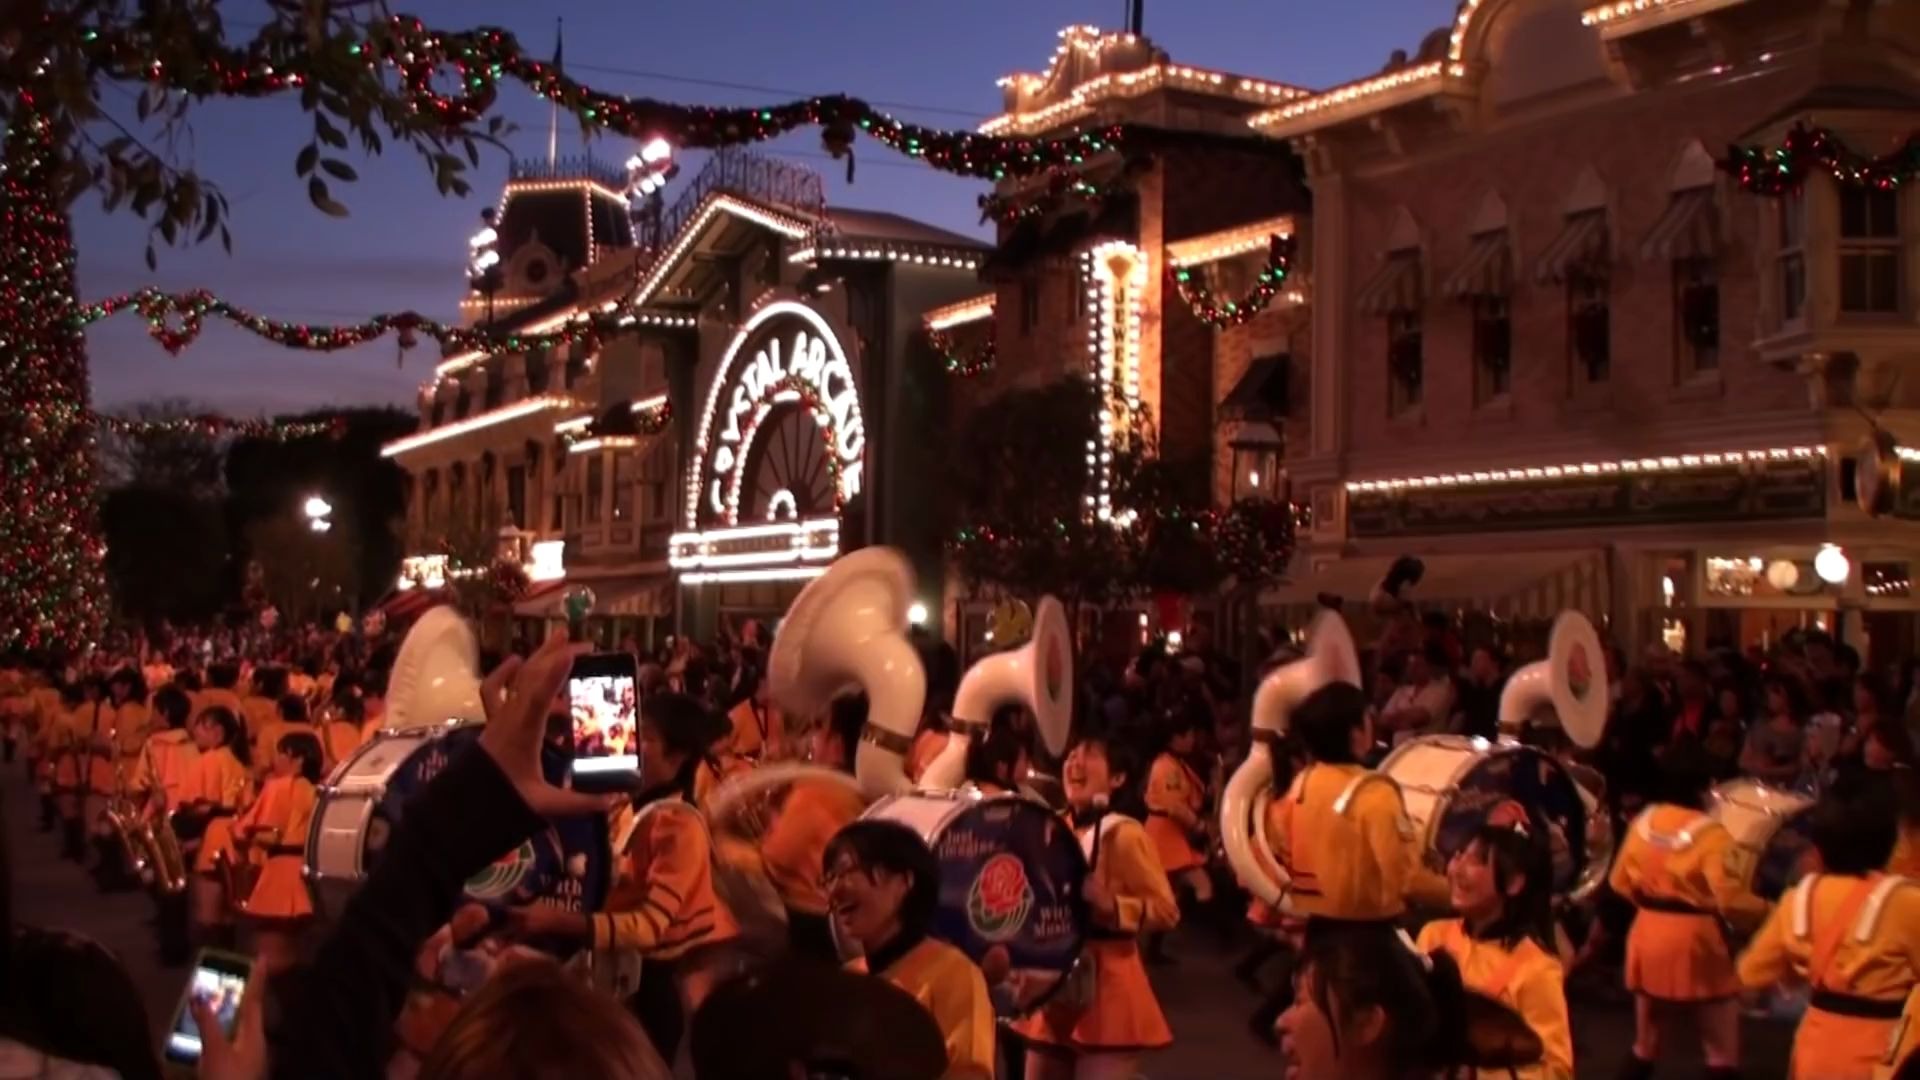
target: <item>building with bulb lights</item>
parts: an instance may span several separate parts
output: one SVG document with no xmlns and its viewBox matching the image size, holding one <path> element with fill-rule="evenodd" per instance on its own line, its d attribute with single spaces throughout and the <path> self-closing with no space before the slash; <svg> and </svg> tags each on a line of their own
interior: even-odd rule
<svg viewBox="0 0 1920 1080">
<path fill-rule="evenodd" d="M 1715 164 L 1728 144 L 1778 145 L 1793 127 L 1828 128 L 1868 155 L 1891 150 L 1920 125 L 1920 8 L 1910 4 L 1806 4 L 1783 0 L 1464 0 L 1452 22 L 1380 73 L 1316 94 L 1291 97 L 1250 117 L 1251 129 L 1292 146 L 1308 165 L 1313 291 L 1302 434 L 1286 446 L 1291 486 L 1313 509 L 1294 581 L 1267 598 L 1277 617 L 1301 615 L 1326 591 L 1362 600 L 1396 555 L 1421 555 L 1428 573 L 1414 594 L 1426 603 L 1520 619 L 1580 608 L 1634 650 L 1659 641 L 1685 648 L 1763 645 L 1793 627 L 1837 627 L 1875 663 L 1913 654 L 1919 605 L 1908 582 L 1920 551 L 1920 486 L 1901 473 L 1920 437 L 1920 190 L 1843 185 L 1822 172 L 1785 200 L 1748 194 Z"/>
<path fill-rule="evenodd" d="M 617 331 L 561 349 L 521 353 L 448 355 L 421 391 L 421 430 L 384 448 L 414 478 L 400 602 L 420 603 L 453 571 L 440 549 L 454 532 L 477 532 L 526 567 L 534 585 L 510 612 L 525 635 L 562 616 L 564 587 L 584 583 L 596 594 L 589 629 L 598 642 L 656 644 L 675 631 L 707 636 L 718 626 L 779 617 L 798 590 L 843 551 L 884 541 L 921 559 L 923 579 L 939 581 L 940 549 L 926 505 L 932 448 L 923 437 L 941 400 L 938 369 L 920 332 L 922 312 L 950 304 L 974 290 L 985 245 L 895 214 L 826 207 L 818 177 L 807 170 L 736 149 L 713 154 L 689 184 L 661 187 L 673 175 L 662 147 L 636 151 L 624 178 L 590 162 L 545 169 L 516 166 L 495 216 L 476 234 L 464 311 L 502 333 L 552 333 L 593 315 L 618 319 Z"/>
</svg>

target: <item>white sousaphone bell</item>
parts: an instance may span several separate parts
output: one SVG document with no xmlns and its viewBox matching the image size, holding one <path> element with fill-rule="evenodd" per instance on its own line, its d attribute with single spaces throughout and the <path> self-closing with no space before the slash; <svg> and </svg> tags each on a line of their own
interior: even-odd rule
<svg viewBox="0 0 1920 1080">
<path fill-rule="evenodd" d="M 1032 637 L 1024 646 L 991 655 L 975 663 L 960 681 L 954 704 L 952 733 L 945 746 L 928 766 L 920 782 L 923 788 L 948 789 L 958 787 L 964 779 L 965 759 L 972 739 L 985 736 L 995 710 L 1012 703 L 1034 712 L 1038 729 L 1050 755 L 1063 754 L 1072 727 L 1074 678 L 1071 635 L 1065 611 L 1060 601 L 1050 596 L 1041 599 L 1033 624 Z"/>
<path fill-rule="evenodd" d="M 485 720 L 478 642 L 470 623 L 453 607 L 442 605 L 425 611 L 410 629 L 399 650 L 389 680 L 384 727 L 394 729 L 415 729 L 435 726 L 458 720 L 480 722 Z"/>
<path fill-rule="evenodd" d="M 1610 703 L 1609 684 L 1602 650 L 1595 629 L 1586 617 L 1575 611 L 1565 611 L 1556 617 L 1550 636 L 1547 658 L 1527 665 L 1512 674 L 1502 692 L 1497 715 L 1502 735 L 1515 735 L 1541 706 L 1550 706 L 1569 740 L 1583 748 L 1596 747 L 1604 734 Z"/>
<path fill-rule="evenodd" d="M 1243 887 L 1269 905 L 1279 905 L 1288 881 L 1287 873 L 1273 860 L 1265 825 L 1266 809 L 1272 799 L 1273 755 L 1271 739 L 1286 733 L 1290 713 L 1312 693 L 1335 682 L 1344 682 L 1359 688 L 1362 684 L 1358 656 L 1349 630 L 1339 613 L 1323 610 L 1310 626 L 1306 656 L 1269 673 L 1257 689 L 1252 706 L 1253 741 L 1247 759 L 1236 769 L 1221 797 L 1220 838 L 1228 860 Z"/>
<path fill-rule="evenodd" d="M 792 604 L 778 632 L 769 659 L 769 693 L 786 714 L 809 718 L 827 708 L 835 697 L 855 686 L 865 691 L 869 700 L 868 724 L 855 756 L 855 774 L 868 800 L 912 789 L 904 765 L 923 712 L 926 674 L 907 633 L 915 580 L 908 560 L 896 549 L 877 547 L 855 551 L 836 560 L 822 576 L 809 583 Z"/>
</svg>

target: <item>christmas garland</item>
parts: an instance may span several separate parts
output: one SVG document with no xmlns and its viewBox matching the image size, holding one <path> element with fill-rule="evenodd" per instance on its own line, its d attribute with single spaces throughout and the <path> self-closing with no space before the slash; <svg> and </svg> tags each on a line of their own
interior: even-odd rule
<svg viewBox="0 0 1920 1080">
<path fill-rule="evenodd" d="M 1831 129 L 1795 126 L 1778 147 L 1731 146 L 1727 157 L 1718 164 L 1734 177 L 1745 191 L 1774 198 L 1801 190 L 1808 176 L 1823 170 L 1841 184 L 1893 190 L 1920 177 L 1920 132 L 1912 133 L 1900 147 L 1885 155 L 1871 158 L 1853 149 Z"/>
<path fill-rule="evenodd" d="M 942 357 L 946 373 L 965 378 L 971 378 L 993 370 L 997 357 L 997 332 L 995 323 L 989 319 L 985 341 L 975 348 L 963 351 L 950 331 L 928 329 L 927 336 L 930 347 Z"/>
<path fill-rule="evenodd" d="M 979 196 L 982 222 L 990 220 L 1006 227 L 1030 218 L 1042 217 L 1062 207 L 1070 200 L 1082 202 L 1096 210 L 1112 199 L 1132 193 L 1133 185 L 1130 179 L 1122 179 L 1096 184 L 1080 178 L 1072 170 L 1058 169 L 1051 173 L 1046 188 L 1038 194 L 1026 197 L 990 193 Z"/>
<path fill-rule="evenodd" d="M 1126 129 L 1114 126 L 1053 139 L 1006 138 L 906 124 L 856 98 L 840 95 L 820 96 L 773 106 L 732 108 L 694 107 L 605 93 L 570 78 L 557 65 L 530 57 L 511 33 L 495 28 L 455 32 L 432 29 L 413 16 L 395 14 L 346 47 L 349 53 L 398 72 L 409 107 L 454 129 L 482 117 L 496 102 L 501 81 L 508 78 L 577 115 L 590 127 L 640 140 L 663 137 L 678 148 L 713 148 L 768 140 L 806 125 L 821 127 L 826 150 L 836 158 L 849 155 L 856 133 L 864 133 L 894 150 L 951 173 L 994 180 L 1077 164 L 1126 142 Z M 205 64 L 196 70 L 163 69 L 138 33 L 118 26 L 84 30 L 83 50 L 110 77 L 161 84 L 199 96 L 260 97 L 306 86 L 315 56 L 288 48 L 284 40 L 257 40 L 237 49 L 210 32 L 197 45 Z M 445 94 L 435 88 L 442 78 L 459 89 Z"/>
<path fill-rule="evenodd" d="M 633 412 L 632 430 L 603 431 L 597 419 L 583 428 L 563 432 L 558 436 L 561 446 L 568 446 L 581 441 L 612 436 L 653 436 L 664 432 L 673 419 L 674 412 L 670 401 L 662 401 L 659 405 Z"/>
<path fill-rule="evenodd" d="M 1294 246 L 1292 238 L 1275 234 L 1270 238 L 1268 259 L 1258 275 L 1252 292 L 1239 300 L 1220 302 L 1190 266 L 1177 268 L 1169 264 L 1167 270 L 1168 278 L 1182 301 L 1187 304 L 1196 318 L 1212 327 L 1223 328 L 1243 324 L 1265 309 L 1279 292 L 1290 272 Z"/>
<path fill-rule="evenodd" d="M 344 418 L 337 417 L 319 421 L 280 422 L 264 420 L 239 420 L 213 415 L 144 420 L 102 415 L 93 417 L 96 427 L 102 432 L 125 437 L 149 437 L 163 435 L 194 435 L 211 438 L 226 437 L 287 442 L 324 435 L 338 437 L 344 433 L 346 425 Z"/>
<path fill-rule="evenodd" d="M 1126 558 L 1138 564 L 1156 544 L 1176 537 L 1186 540 L 1180 557 L 1208 564 L 1189 568 L 1199 579 L 1209 578 L 1211 569 L 1245 583 L 1274 579 L 1284 571 L 1293 554 L 1295 530 L 1310 521 L 1310 512 L 1303 507 L 1267 499 L 1243 499 L 1224 509 L 1163 507 L 1132 515 L 1127 526 L 1105 530 L 1127 540 Z M 1020 551 L 1060 543 L 1073 526 L 1064 519 L 1053 519 L 1031 533 L 1018 528 L 980 524 L 958 528 L 947 544 L 948 550 L 961 558 L 992 556 L 1004 561 L 1016 557 Z"/>
<path fill-rule="evenodd" d="M 491 355 L 564 348 L 583 341 L 590 350 L 619 325 L 619 311 L 577 319 L 552 333 L 528 334 L 452 326 L 410 311 L 378 315 L 355 325 L 319 325 L 271 320 L 200 290 L 171 294 L 150 287 L 114 296 L 78 309 L 73 320 L 76 328 L 83 328 L 131 307 L 147 320 L 147 333 L 170 354 L 176 355 L 197 339 L 208 316 L 220 317 L 267 340 L 289 348 L 322 352 L 357 347 L 393 331 L 402 350 L 416 345 L 419 334 L 432 337 L 447 351 L 470 351 Z"/>
</svg>

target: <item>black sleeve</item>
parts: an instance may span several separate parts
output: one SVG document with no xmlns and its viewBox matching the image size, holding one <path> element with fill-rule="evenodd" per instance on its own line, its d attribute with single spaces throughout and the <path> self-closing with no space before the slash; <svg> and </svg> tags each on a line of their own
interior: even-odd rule
<svg viewBox="0 0 1920 1080">
<path fill-rule="evenodd" d="M 318 1076 L 373 1077 L 384 1075 L 393 1042 L 392 1028 L 402 1008 L 419 947 L 449 919 L 469 878 L 545 826 L 485 751 L 475 745 L 463 753 L 406 807 L 383 856 L 322 943 L 311 964 L 277 981 L 268 1020 L 271 1072 L 274 1077 Z"/>
<path fill-rule="evenodd" d="M 21 930 L 15 935 L 5 1006 L 0 1011 L 0 1032 L 53 1056 L 70 1061 L 111 1068 L 127 1080 L 158 1080 L 161 1073 L 144 1004 L 130 977 L 114 955 L 91 941 L 55 932 Z"/>
</svg>

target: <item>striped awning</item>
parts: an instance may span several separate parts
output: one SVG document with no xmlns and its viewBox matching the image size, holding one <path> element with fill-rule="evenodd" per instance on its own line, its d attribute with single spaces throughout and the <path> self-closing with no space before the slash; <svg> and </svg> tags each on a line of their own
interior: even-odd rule
<svg viewBox="0 0 1920 1080">
<path fill-rule="evenodd" d="M 1475 236 L 1465 261 L 1444 281 L 1441 291 L 1448 298 L 1462 300 L 1477 297 L 1502 297 L 1510 295 L 1512 287 L 1512 261 L 1510 240 L 1506 230 L 1496 230 Z"/>
<path fill-rule="evenodd" d="M 1421 263 L 1418 251 L 1392 253 L 1357 294 L 1356 306 L 1361 315 L 1384 316 L 1396 313 L 1418 311 L 1422 305 Z"/>
<path fill-rule="evenodd" d="M 1673 260 L 1717 257 L 1721 250 L 1721 234 L 1712 187 L 1703 187 L 1674 193 L 1666 210 L 1646 238 L 1641 249 L 1641 260 L 1648 262 L 1668 262 Z"/>
<path fill-rule="evenodd" d="M 1421 582 L 1410 588 L 1409 595 L 1424 610 L 1480 610 L 1508 619 L 1550 619 L 1563 610 L 1577 610 L 1599 624 L 1611 613 L 1610 577 L 1604 552 L 1597 549 L 1552 549 L 1538 551 L 1502 552 L 1498 558 L 1457 554 L 1421 554 L 1425 569 Z M 1306 607 L 1318 604 L 1319 595 L 1339 596 L 1351 611 L 1364 611 L 1370 602 L 1372 590 L 1396 560 L 1393 555 L 1342 558 L 1264 592 L 1259 599 L 1263 607 Z"/>
<path fill-rule="evenodd" d="M 1607 262 L 1609 245 L 1605 210 L 1595 210 L 1568 215 L 1561 232 L 1548 247 L 1536 266 L 1536 279 L 1542 283 L 1562 283 L 1573 273 L 1585 269 L 1597 269 Z"/>
</svg>

